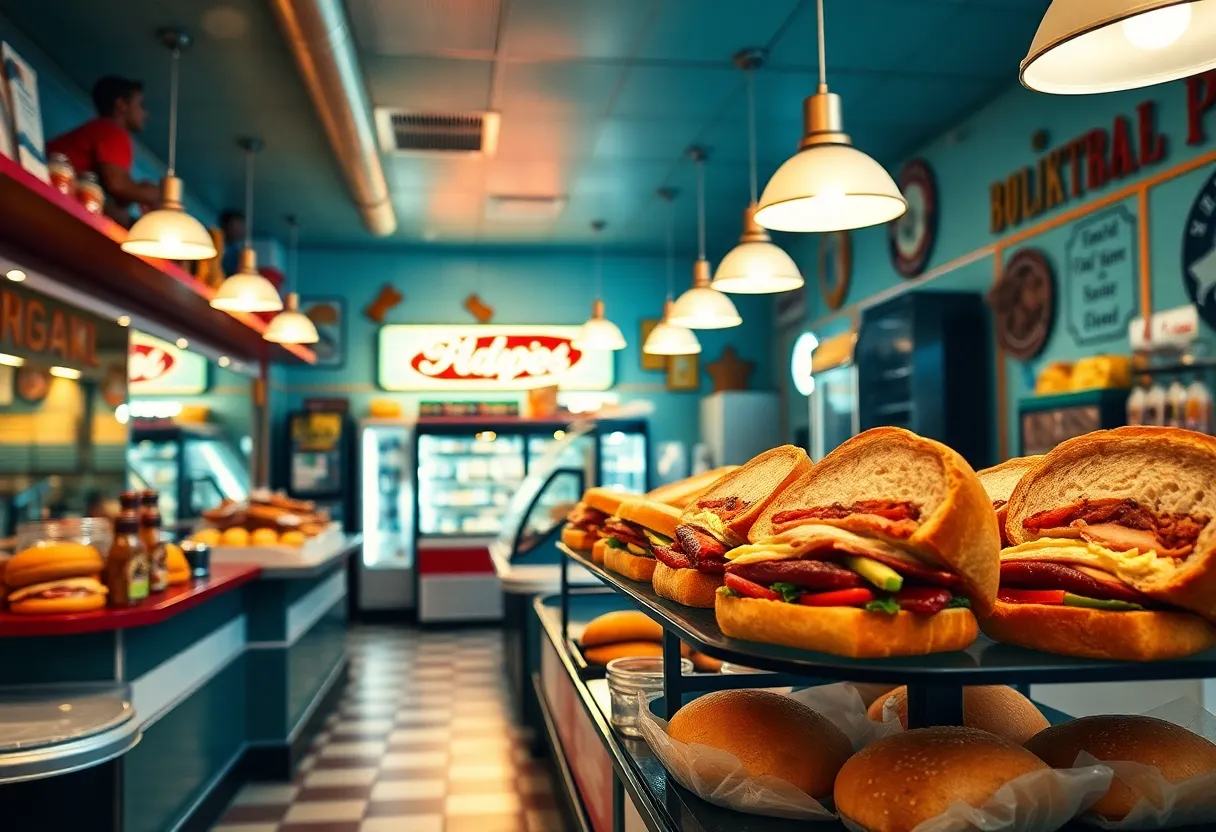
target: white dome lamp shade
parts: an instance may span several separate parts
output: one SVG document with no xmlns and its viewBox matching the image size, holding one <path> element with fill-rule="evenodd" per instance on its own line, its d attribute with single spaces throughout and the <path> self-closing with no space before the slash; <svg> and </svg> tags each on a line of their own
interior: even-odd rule
<svg viewBox="0 0 1216 832">
<path fill-rule="evenodd" d="M 647 354 L 668 356 L 698 354 L 703 350 L 695 333 L 690 329 L 669 323 L 674 304 L 669 298 L 665 303 L 663 319 L 652 329 L 643 346 L 643 352 Z"/>
<path fill-rule="evenodd" d="M 908 205 L 890 174 L 874 159 L 852 146 L 851 138 L 844 133 L 840 96 L 827 91 L 823 15 L 823 0 L 818 0 L 820 82 L 816 93 L 804 101 L 804 135 L 799 145 L 799 152 L 782 164 L 766 185 L 755 214 L 755 221 L 764 228 L 781 231 L 822 233 L 853 229 L 886 223 L 903 216 Z"/>
<path fill-rule="evenodd" d="M 605 317 L 605 305 L 602 299 L 602 246 L 599 237 L 606 225 L 603 220 L 592 221 L 591 227 L 596 237 L 595 272 L 596 297 L 593 302 L 591 316 L 582 326 L 577 336 L 571 343 L 574 348 L 586 351 L 617 351 L 625 348 L 627 343 L 618 326 Z"/>
<path fill-rule="evenodd" d="M 175 158 L 178 80 L 178 69 L 181 52 L 191 44 L 190 35 L 177 30 L 164 29 L 157 33 L 162 42 L 170 48 L 172 54 L 169 126 L 169 155 L 167 171 L 161 183 L 161 203 L 159 207 L 141 216 L 131 228 L 121 246 L 122 250 L 134 255 L 179 261 L 188 260 L 205 260 L 215 257 L 217 252 L 209 232 L 200 222 L 185 212 L 182 202 L 183 183 L 175 174 Z"/>
<path fill-rule="evenodd" d="M 1052 94 L 1092 94 L 1132 89 L 1168 82 L 1216 68 L 1216 0 L 1053 0 L 1042 20 L 1027 55 L 1020 65 L 1020 81 L 1029 89 Z"/>
<path fill-rule="evenodd" d="M 314 322 L 299 311 L 299 295 L 291 291 L 287 296 L 285 307 L 271 322 L 263 336 L 266 341 L 283 344 L 314 344 L 320 339 Z"/>
<path fill-rule="evenodd" d="M 747 49 L 736 54 L 735 62 L 746 74 L 747 88 L 750 203 L 744 213 L 743 232 L 738 243 L 720 262 L 715 272 L 712 287 L 721 292 L 741 294 L 764 294 L 785 292 L 800 288 L 805 282 L 792 258 L 772 242 L 766 230 L 754 221 L 757 208 L 757 177 L 754 72 L 763 64 L 763 50 Z"/>
<path fill-rule="evenodd" d="M 248 313 L 277 312 L 283 309 L 283 303 L 276 287 L 258 271 L 256 254 L 252 246 L 253 208 L 254 156 L 262 147 L 261 141 L 253 138 L 243 138 L 239 142 L 246 152 L 246 203 L 245 207 L 246 243 L 240 255 L 238 271 L 227 278 L 217 291 L 209 304 L 214 308 L 233 313 Z"/>
<path fill-rule="evenodd" d="M 689 329 L 700 330 L 723 329 L 741 325 L 742 319 L 729 297 L 711 286 L 711 268 L 705 256 L 705 229 L 704 166 L 706 155 L 704 148 L 692 147 L 688 154 L 695 162 L 697 171 L 698 257 L 694 263 L 692 287 L 679 296 L 667 317 L 668 323 Z"/>
</svg>

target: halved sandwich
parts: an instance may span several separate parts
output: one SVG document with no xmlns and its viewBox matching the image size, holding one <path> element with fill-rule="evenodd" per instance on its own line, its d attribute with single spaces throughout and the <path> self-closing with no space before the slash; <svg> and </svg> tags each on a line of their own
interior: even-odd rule
<svg viewBox="0 0 1216 832">
<path fill-rule="evenodd" d="M 652 583 L 658 595 L 688 606 L 706 608 L 714 608 L 716 591 L 722 584 L 728 550 L 747 542 L 748 532 L 767 507 L 791 484 L 810 470 L 812 463 L 803 449 L 787 444 L 762 453 L 744 465 L 721 477 L 686 507 L 676 528 L 675 540 L 670 546 L 655 546 L 654 552 L 657 562 Z"/>
<path fill-rule="evenodd" d="M 679 510 L 668 505 L 637 497 L 622 503 L 615 516 L 609 519 L 603 530 L 606 545 L 604 567 L 634 580 L 651 582 L 655 569 L 654 546 L 671 546 L 680 516 Z"/>
<path fill-rule="evenodd" d="M 964 649 L 979 631 L 973 609 L 982 614 L 992 608 L 997 589 L 1000 547 L 995 514 L 975 472 L 960 455 L 942 444 L 899 428 L 887 427 L 869 430 L 843 443 L 774 501 L 752 527 L 749 544 L 728 551 L 724 588 L 718 591 L 715 608 L 718 624 L 727 636 L 853 657 L 907 656 Z"/>
<path fill-rule="evenodd" d="M 992 503 L 992 507 L 996 511 L 1002 546 L 1008 546 L 1008 541 L 1004 528 L 1007 512 L 1007 504 L 1013 491 L 1024 475 L 1044 458 L 1040 454 L 1022 457 L 1016 457 L 999 464 L 977 472 L 981 482 Z"/>
<path fill-rule="evenodd" d="M 646 494 L 646 499 L 667 504 L 678 508 L 683 509 L 719 479 L 740 466 L 724 466 L 713 469 L 679 480 L 659 486 Z"/>
<path fill-rule="evenodd" d="M 1216 438 L 1175 428 L 1135 427 L 1090 433 L 1061 443 L 1019 482 L 1009 500 L 1005 531 L 1011 544 L 1001 552 L 1000 590 L 993 614 L 983 622 L 983 631 L 996 640 L 1065 655 L 1124 660 L 1165 659 L 1193 654 L 1216 644 L 1216 632 L 1209 622 L 1216 619 L 1216 524 Z"/>
<path fill-rule="evenodd" d="M 585 553 L 594 549 L 594 544 L 601 536 L 604 525 L 611 516 L 615 514 L 623 501 L 634 496 L 622 491 L 606 487 L 594 487 L 585 492 L 583 498 L 570 512 L 561 533 L 562 542 L 573 549 Z"/>
</svg>

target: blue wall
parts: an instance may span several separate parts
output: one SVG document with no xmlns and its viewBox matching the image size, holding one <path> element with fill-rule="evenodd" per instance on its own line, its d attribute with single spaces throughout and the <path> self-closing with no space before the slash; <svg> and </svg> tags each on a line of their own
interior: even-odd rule
<svg viewBox="0 0 1216 832">
<path fill-rule="evenodd" d="M 339 295 L 348 299 L 347 363 L 339 371 L 297 366 L 277 372 L 273 378 L 276 388 L 276 415 L 298 405 L 304 396 L 349 396 L 355 417 L 366 416 L 369 400 L 381 398 L 400 400 L 410 413 L 419 397 L 412 394 L 388 394 L 376 388 L 376 327 L 361 312 L 388 282 L 406 296 L 403 302 L 388 313 L 385 323 L 417 324 L 476 323 L 462 305 L 468 293 L 475 292 L 496 311 L 492 323 L 579 324 L 588 317 L 594 293 L 593 259 L 589 251 L 469 251 L 434 249 L 375 253 L 344 250 L 306 250 L 301 254 L 299 287 L 302 295 Z M 656 406 L 650 419 L 653 441 L 678 440 L 691 444 L 699 439 L 699 400 L 712 387 L 704 366 L 718 358 L 727 343 L 757 365 L 750 384 L 755 389 L 772 388 L 770 336 L 771 304 L 767 298 L 736 298 L 744 325 L 720 332 L 702 332 L 701 392 L 666 392 L 664 373 L 641 370 L 639 329 L 642 318 L 658 318 L 665 293 L 666 268 L 664 258 L 604 255 L 603 284 L 608 317 L 619 325 L 630 345 L 616 356 L 617 387 L 623 401 L 648 400 Z M 691 279 L 691 261 L 680 259 L 676 270 L 677 291 Z M 472 394 L 467 398 L 486 399 L 494 396 Z"/>
<path fill-rule="evenodd" d="M 928 160 L 936 175 L 940 202 L 938 239 L 926 270 L 931 270 L 1110 192 L 1128 186 L 1216 148 L 1216 135 L 1199 146 L 1187 146 L 1186 84 L 1181 82 L 1141 90 L 1098 96 L 1046 96 L 1015 86 L 988 106 L 913 155 Z M 990 230 L 989 185 L 1040 159 L 1031 146 L 1031 134 L 1040 129 L 1048 131 L 1048 147 L 1057 147 L 1096 127 L 1110 130 L 1117 114 L 1129 117 L 1134 149 L 1139 153 L 1136 106 L 1150 100 L 1156 103 L 1156 126 L 1167 142 L 1165 161 L 1075 199 L 1000 235 Z M 1149 218 L 1152 306 L 1158 310 L 1189 303 L 1183 283 L 1180 253 L 1186 215 L 1213 167 L 1207 166 L 1151 188 L 1149 195 Z M 822 337 L 846 330 L 858 302 L 905 283 L 889 262 L 885 226 L 853 231 L 854 273 L 843 316 L 833 316 L 814 291 L 804 326 Z M 1028 363 L 1007 359 L 1004 369 L 1008 391 L 1008 453 L 1017 453 L 1017 402 L 1033 391 L 1033 377 L 1047 362 L 1100 353 L 1129 353 L 1126 337 L 1094 345 L 1079 345 L 1066 326 L 1066 309 L 1060 307 L 1055 328 L 1043 354 Z M 1069 292 L 1065 269 L 1065 248 L 1076 222 L 1021 242 L 1006 253 L 1006 258 L 1024 245 L 1042 250 L 1056 271 L 1058 304 Z M 925 289 L 987 292 L 992 286 L 995 265 L 989 256 L 927 283 Z M 795 332 L 780 338 L 773 363 L 781 368 L 777 382 L 786 390 L 790 433 L 807 422 L 806 400 L 793 390 L 786 368 Z M 787 239 L 786 245 L 814 286 L 818 240 L 814 234 Z M 1120 203 L 1138 223 L 1141 219 L 1135 197 Z M 1216 134 L 1216 115 L 1209 115 L 1208 131 Z M 889 168 L 897 174 L 901 162 Z"/>
</svg>

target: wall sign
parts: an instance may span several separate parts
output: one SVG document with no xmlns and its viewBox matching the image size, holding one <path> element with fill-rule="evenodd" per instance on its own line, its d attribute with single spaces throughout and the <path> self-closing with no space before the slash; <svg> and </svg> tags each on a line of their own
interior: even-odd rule
<svg viewBox="0 0 1216 832">
<path fill-rule="evenodd" d="M 1117 206 L 1094 214 L 1074 225 L 1065 247 L 1065 272 L 1067 325 L 1077 343 L 1083 345 L 1126 338 L 1128 323 L 1139 314 L 1136 244 L 1136 219 L 1125 206 Z"/>
<path fill-rule="evenodd" d="M 1216 328 L 1216 172 L 1204 182 L 1190 210 L 1183 235 L 1182 258 L 1183 281 L 1192 303 L 1197 307 L 1200 317 L 1211 327 Z"/>
<path fill-rule="evenodd" d="M 133 329 L 130 334 L 127 372 L 130 396 L 163 395 L 197 395 L 205 392 L 208 386 L 208 368 L 206 359 L 200 355 L 183 350 L 170 343 Z"/>
<path fill-rule="evenodd" d="M 614 361 L 612 352 L 582 352 L 570 344 L 581 328 L 577 326 L 515 325 L 471 326 L 466 325 L 434 326 L 388 325 L 379 330 L 378 380 L 381 388 L 392 391 L 431 390 L 525 390 L 555 384 L 564 390 L 606 390 L 614 384 Z"/>
<path fill-rule="evenodd" d="M 988 301 L 993 310 L 998 343 L 1012 357 L 1025 361 L 1033 358 L 1041 352 L 1050 336 L 1054 321 L 1055 299 L 1055 281 L 1050 265 L 1041 252 L 1035 249 L 1022 249 L 1014 254 L 1006 265 L 1003 275 L 989 293 Z"/>
<path fill-rule="evenodd" d="M 821 297 L 830 310 L 839 310 L 844 303 L 851 282 L 852 264 L 851 236 L 847 230 L 820 234 L 818 256 L 818 278 Z"/>
<path fill-rule="evenodd" d="M 923 272 L 931 255 L 937 234 L 938 200 L 935 178 L 927 162 L 917 159 L 906 164 L 897 179 L 900 190 L 908 202 L 908 210 L 898 219 L 888 224 L 889 248 L 894 267 L 904 278 L 914 278 Z"/>
<path fill-rule="evenodd" d="M 99 366 L 96 318 L 57 301 L 10 284 L 0 288 L 0 351 L 26 358 L 40 359 L 50 364 L 59 364 L 85 370 Z"/>
</svg>

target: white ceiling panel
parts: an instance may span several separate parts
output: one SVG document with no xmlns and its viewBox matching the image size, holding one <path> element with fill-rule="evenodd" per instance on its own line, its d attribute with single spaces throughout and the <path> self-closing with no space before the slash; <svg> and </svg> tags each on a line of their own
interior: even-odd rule
<svg viewBox="0 0 1216 832">
<path fill-rule="evenodd" d="M 695 123 L 680 119 L 639 119 L 611 118 L 605 121 L 594 146 L 593 155 L 596 160 L 615 159 L 662 161 L 673 161 L 696 140 L 700 127 Z"/>
<path fill-rule="evenodd" d="M 488 61 L 415 57 L 398 57 L 373 55 L 365 58 L 363 62 L 371 99 L 375 106 L 444 111 L 483 111 L 489 108 L 493 63 Z"/>
<path fill-rule="evenodd" d="M 635 65 L 630 71 L 613 107 L 612 115 L 635 118 L 671 118 L 686 117 L 700 119 L 711 117 L 719 111 L 732 92 L 744 82 L 744 73 L 727 65 L 719 69 L 710 68 L 657 65 Z"/>
<path fill-rule="evenodd" d="M 500 108 L 506 117 L 521 114 L 541 114 L 570 120 L 603 116 L 626 71 L 623 66 L 601 63 L 560 61 L 556 62 L 511 63 L 500 66 L 503 76 Z"/>
<path fill-rule="evenodd" d="M 659 0 L 511 0 L 508 7 L 505 33 L 501 47 L 508 60 L 548 58 L 625 59 L 632 57 L 653 20 Z"/>
<path fill-rule="evenodd" d="M 590 153 L 602 128 L 602 121 L 594 118 L 572 120 L 513 111 L 501 119 L 496 158 L 506 160 L 566 160 L 586 157 Z"/>
<path fill-rule="evenodd" d="M 366 52 L 382 55 L 441 55 L 450 54 L 492 57 L 496 47 L 499 24 L 500 0 L 347 0 L 348 11 L 358 44 Z"/>
</svg>

